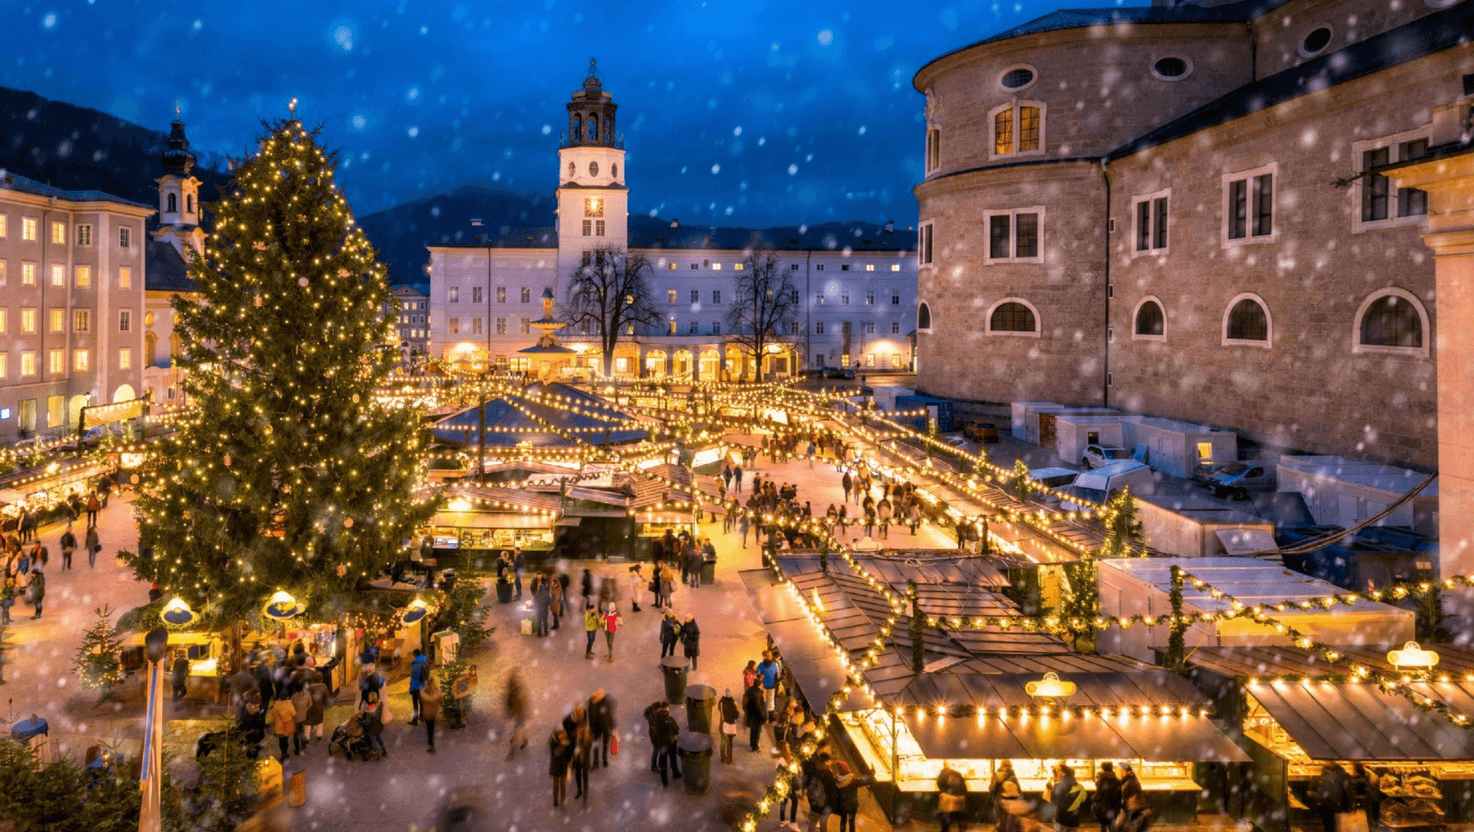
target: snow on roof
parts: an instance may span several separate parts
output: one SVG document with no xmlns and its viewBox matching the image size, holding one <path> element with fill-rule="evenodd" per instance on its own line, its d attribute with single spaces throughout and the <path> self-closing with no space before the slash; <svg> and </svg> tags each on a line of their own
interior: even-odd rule
<svg viewBox="0 0 1474 832">
<path fill-rule="evenodd" d="M 1426 478 L 1428 474 L 1394 466 L 1330 455 L 1282 455 L 1279 461 L 1280 467 L 1303 473 L 1319 479 L 1343 482 L 1400 495 L 1411 491 Z M 1436 479 L 1420 492 L 1420 497 L 1438 497 L 1438 480 Z"/>
<path fill-rule="evenodd" d="M 1113 570 L 1148 585 L 1164 594 L 1171 592 L 1171 568 L 1178 565 L 1192 577 L 1207 583 L 1228 597 L 1215 599 L 1206 591 L 1194 588 L 1189 581 L 1183 592 L 1185 605 L 1201 611 L 1218 611 L 1232 608 L 1231 598 L 1247 605 L 1289 603 L 1345 594 L 1346 590 L 1331 583 L 1295 572 L 1277 564 L 1248 557 L 1221 556 L 1217 557 L 1185 558 L 1166 557 L 1109 559 L 1098 562 L 1106 571 Z M 1363 600 L 1354 606 L 1336 605 L 1330 611 L 1340 614 L 1411 615 L 1405 611 L 1386 604 Z M 1272 614 L 1279 617 L 1328 612 L 1319 605 L 1308 610 L 1293 608 Z"/>
</svg>

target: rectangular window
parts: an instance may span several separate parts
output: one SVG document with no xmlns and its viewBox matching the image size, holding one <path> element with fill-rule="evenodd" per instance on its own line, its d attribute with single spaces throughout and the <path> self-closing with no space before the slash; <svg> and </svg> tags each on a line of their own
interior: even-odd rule
<svg viewBox="0 0 1474 832">
<path fill-rule="evenodd" d="M 22 286 L 34 287 L 37 283 L 37 271 L 36 264 L 31 262 L 22 262 Z"/>
<path fill-rule="evenodd" d="M 51 268 L 51 285 L 54 287 L 65 287 L 65 265 L 55 264 Z"/>
<path fill-rule="evenodd" d="M 940 147 L 940 129 L 934 128 L 927 131 L 925 158 L 925 171 L 929 173 L 939 167 Z"/>
<path fill-rule="evenodd" d="M 50 326 L 50 332 L 57 333 L 65 332 L 65 309 L 52 309 L 49 314 Z"/>
<path fill-rule="evenodd" d="M 901 297 L 899 292 L 894 292 L 893 290 L 891 297 L 891 305 L 896 306 L 900 305 Z"/>
<path fill-rule="evenodd" d="M 51 226 L 51 242 L 54 244 L 63 245 L 67 242 L 66 224 L 62 222 L 53 222 Z"/>
<path fill-rule="evenodd" d="M 472 327 L 471 334 L 476 335 L 483 334 L 483 319 L 478 316 L 472 318 Z"/>
<path fill-rule="evenodd" d="M 722 271 L 722 264 L 718 262 L 719 263 L 712 263 L 711 266 L 712 271 Z"/>
<path fill-rule="evenodd" d="M 847 290 L 841 293 L 841 305 L 849 305 L 850 301 L 850 296 Z"/>
<path fill-rule="evenodd" d="M 0 335 L 4 335 L 7 333 L 8 323 L 8 310 L 0 306 Z"/>
<path fill-rule="evenodd" d="M 873 290 L 866 290 L 865 297 L 865 301 L 866 305 L 874 305 L 875 301 L 875 294 Z"/>
<path fill-rule="evenodd" d="M 59 375 L 66 373 L 66 354 L 64 349 L 52 349 L 48 351 L 48 373 L 52 375 Z"/>
<path fill-rule="evenodd" d="M 0 239 L 5 239 L 8 235 L 8 215 L 0 213 Z"/>
<path fill-rule="evenodd" d="M 0 260 L 0 287 L 4 287 L 7 283 L 7 261 L 4 260 Z"/>
<path fill-rule="evenodd" d="M 447 299 L 449 303 L 459 303 L 459 287 L 455 286 L 452 286 L 447 288 Z"/>
<path fill-rule="evenodd" d="M 1389 213 L 1391 184 L 1389 178 L 1381 174 L 1368 172 L 1375 168 L 1389 164 L 1391 148 L 1381 147 L 1362 152 L 1360 169 L 1364 172 L 1361 181 L 1362 200 L 1361 211 L 1362 222 L 1372 222 L 1388 219 Z"/>
<path fill-rule="evenodd" d="M 120 267 L 118 273 L 118 288 L 126 290 L 131 289 L 132 281 L 132 272 L 131 267 Z"/>
<path fill-rule="evenodd" d="M 674 289 L 670 289 L 667 291 L 668 299 L 668 304 L 675 305 L 678 301 L 678 290 Z"/>
<path fill-rule="evenodd" d="M 735 263 L 733 267 L 734 271 L 743 271 L 745 268 L 745 264 L 740 262 L 739 263 Z"/>
<path fill-rule="evenodd" d="M 677 335 L 677 320 L 673 317 L 668 320 L 667 335 Z"/>
<path fill-rule="evenodd" d="M 712 301 L 713 305 L 721 303 L 721 290 L 712 290 Z"/>
<path fill-rule="evenodd" d="M 1011 108 L 995 114 L 994 119 L 994 155 L 1005 155 L 1013 152 L 1014 143 L 1013 139 L 1014 117 L 1014 112 Z"/>
<path fill-rule="evenodd" d="M 80 309 L 74 311 L 74 332 L 83 333 L 90 331 L 90 310 Z"/>
<path fill-rule="evenodd" d="M 1274 233 L 1274 178 L 1277 166 L 1271 165 L 1257 170 L 1224 176 L 1224 230 L 1227 241 L 1248 241 L 1273 239 Z"/>
<path fill-rule="evenodd" d="M 721 322 L 713 322 L 711 326 L 711 334 L 717 335 L 721 334 Z"/>
<path fill-rule="evenodd" d="M 131 228 L 127 227 L 119 227 L 119 248 L 131 248 Z"/>
<path fill-rule="evenodd" d="M 77 226 L 76 231 L 76 239 L 79 246 L 92 246 L 92 226 L 88 224 L 82 224 Z"/>
<path fill-rule="evenodd" d="M 1170 190 L 1138 197 L 1134 201 L 1134 250 L 1139 253 L 1163 250 L 1167 248 L 1167 231 L 1169 196 Z"/>
<path fill-rule="evenodd" d="M 75 266 L 75 275 L 76 287 L 81 288 L 89 288 L 91 284 L 91 271 L 90 266 L 84 265 Z"/>
<path fill-rule="evenodd" d="M 20 372 L 22 377 L 33 377 L 37 375 L 37 355 L 35 351 L 28 350 L 21 353 Z"/>
<path fill-rule="evenodd" d="M 8 354 L 4 352 L 0 352 L 0 380 L 8 379 Z"/>
<path fill-rule="evenodd" d="M 864 334 L 874 334 L 874 322 L 868 321 L 864 323 Z"/>
<path fill-rule="evenodd" d="M 35 334 L 37 325 L 36 310 L 32 308 L 26 308 L 21 310 L 21 330 L 23 334 Z"/>
<path fill-rule="evenodd" d="M 582 221 L 582 236 L 588 237 L 592 235 L 593 224 L 592 220 L 586 219 Z"/>
<path fill-rule="evenodd" d="M 498 317 L 496 320 L 496 335 L 506 335 L 506 318 L 502 317 Z"/>
<path fill-rule="evenodd" d="M 1022 262 L 1042 262 L 1041 245 L 1043 207 L 987 214 L 988 237 L 987 262 L 1017 261 Z"/>
<path fill-rule="evenodd" d="M 1019 152 L 1038 151 L 1040 144 L 1040 111 L 1038 107 L 1022 106 L 1018 109 L 1019 117 Z"/>
<path fill-rule="evenodd" d="M 875 269 L 874 264 L 865 264 L 865 271 L 869 272 L 873 272 Z"/>
<path fill-rule="evenodd" d="M 1427 215 L 1427 192 L 1414 188 L 1399 188 L 1398 193 L 1398 216 L 1402 217 Z M 1398 161 L 1405 161 L 1420 158 L 1426 155 L 1429 143 L 1428 139 L 1418 139 L 1399 143 Z"/>
<path fill-rule="evenodd" d="M 458 317 L 450 317 L 448 320 L 448 333 L 453 335 L 455 334 L 459 334 L 460 330 L 460 322 Z"/>
<path fill-rule="evenodd" d="M 690 301 L 692 304 L 699 303 L 699 290 L 695 289 L 691 289 L 689 293 Z"/>
<path fill-rule="evenodd" d="M 842 264 L 841 267 L 841 271 L 849 271 L 850 269 L 850 264 Z"/>
<path fill-rule="evenodd" d="M 800 264 L 796 263 L 792 263 L 790 266 L 790 271 L 798 271 L 800 268 Z"/>
<path fill-rule="evenodd" d="M 87 372 L 89 369 L 89 351 L 85 349 L 78 349 L 73 352 L 73 372 Z"/>
<path fill-rule="evenodd" d="M 35 218 L 27 217 L 22 219 L 22 237 L 23 241 L 36 241 L 37 237 L 37 221 Z"/>
<path fill-rule="evenodd" d="M 47 405 L 48 427 L 56 427 L 64 424 L 65 412 L 65 396 L 61 395 L 47 396 Z"/>
<path fill-rule="evenodd" d="M 118 354 L 118 370 L 127 370 L 131 369 L 132 363 L 132 353 L 131 348 L 121 348 Z"/>
<path fill-rule="evenodd" d="M 688 334 L 698 334 L 698 321 L 693 320 L 688 323 Z"/>
<path fill-rule="evenodd" d="M 900 330 L 900 321 L 891 321 L 891 334 L 899 334 Z"/>
<path fill-rule="evenodd" d="M 520 301 L 522 304 L 526 304 L 530 303 L 530 287 L 524 286 L 520 288 Z"/>
<path fill-rule="evenodd" d="M 520 318 L 520 334 L 525 335 L 530 334 L 530 318 Z"/>
<path fill-rule="evenodd" d="M 825 269 L 825 265 L 821 263 L 815 266 L 815 270 L 818 271 L 822 271 Z"/>
<path fill-rule="evenodd" d="M 119 332 L 131 332 L 131 310 L 124 309 L 119 311 Z"/>
<path fill-rule="evenodd" d="M 604 220 L 595 220 L 595 236 L 601 237 L 605 236 L 606 224 Z"/>
<path fill-rule="evenodd" d="M 815 304 L 820 306 L 825 305 L 825 297 L 822 292 L 820 293 L 816 293 L 815 300 Z"/>
<path fill-rule="evenodd" d="M 821 335 L 825 333 L 825 321 L 815 321 L 815 334 L 819 334 Z"/>
<path fill-rule="evenodd" d="M 475 304 L 480 304 L 483 299 L 483 287 L 477 286 L 472 288 L 472 297 L 471 302 Z"/>
<path fill-rule="evenodd" d="M 799 292 L 796 288 L 791 290 L 791 303 L 795 304 L 799 304 Z"/>
</svg>

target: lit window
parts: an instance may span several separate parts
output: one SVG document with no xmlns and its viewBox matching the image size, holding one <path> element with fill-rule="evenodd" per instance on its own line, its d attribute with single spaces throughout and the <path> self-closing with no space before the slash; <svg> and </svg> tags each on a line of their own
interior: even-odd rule
<svg viewBox="0 0 1474 832">
<path fill-rule="evenodd" d="M 28 217 L 22 219 L 22 239 L 25 241 L 35 241 L 37 238 L 37 219 Z"/>
<path fill-rule="evenodd" d="M 32 308 L 26 308 L 21 310 L 21 330 L 23 334 L 35 334 L 37 325 L 36 310 Z"/>
<path fill-rule="evenodd" d="M 88 224 L 82 224 L 77 226 L 76 231 L 76 238 L 78 246 L 88 246 L 92 245 L 92 226 Z"/>
<path fill-rule="evenodd" d="M 4 352 L 0 352 L 0 380 L 8 378 L 8 354 Z"/>
<path fill-rule="evenodd" d="M 458 317 L 450 317 L 448 320 L 448 334 L 459 334 L 460 330 L 460 322 Z"/>
<path fill-rule="evenodd" d="M 127 370 L 131 369 L 132 363 L 132 355 L 131 348 L 123 348 L 119 350 L 118 368 L 121 370 Z"/>
<path fill-rule="evenodd" d="M 54 287 L 65 287 L 65 265 L 55 264 L 51 268 L 51 285 Z"/>
<path fill-rule="evenodd" d="M 892 264 L 890 267 L 890 271 L 897 272 L 901 271 L 901 268 L 899 264 Z"/>
<path fill-rule="evenodd" d="M 7 261 L 3 260 L 0 260 L 0 287 L 4 287 L 7 282 Z"/>
<path fill-rule="evenodd" d="M 75 272 L 76 286 L 79 288 L 89 288 L 91 284 L 91 271 L 90 266 L 82 265 L 78 265 Z"/>
<path fill-rule="evenodd" d="M 8 215 L 0 213 L 0 239 L 5 239 L 8 235 Z"/>
<path fill-rule="evenodd" d="M 711 267 L 713 271 L 718 271 L 722 270 L 722 263 L 713 263 Z"/>
<path fill-rule="evenodd" d="M 50 324 L 50 331 L 54 333 L 65 332 L 65 309 L 52 309 L 49 316 Z"/>
<path fill-rule="evenodd" d="M 667 293 L 668 297 L 668 303 L 672 305 L 676 304 L 678 301 L 678 290 L 674 289 L 669 289 Z"/>
<path fill-rule="evenodd" d="M 90 331 L 90 310 L 80 309 L 74 311 L 74 332 L 83 333 Z"/>
<path fill-rule="evenodd" d="M 51 226 L 51 242 L 54 244 L 65 244 L 67 239 L 66 231 L 67 227 L 65 223 L 61 222 L 53 222 Z"/>
<path fill-rule="evenodd" d="M 992 113 L 994 137 L 993 156 L 1039 152 L 1042 148 L 1042 121 L 1043 105 L 1036 102 L 1010 104 Z"/>
<path fill-rule="evenodd" d="M 66 351 L 63 349 L 52 349 L 48 351 L 48 372 L 53 375 L 59 375 L 66 373 Z"/>
<path fill-rule="evenodd" d="M 0 307 L 0 335 L 6 334 L 8 323 L 8 311 L 2 307 Z"/>
<path fill-rule="evenodd" d="M 131 267 L 120 267 L 118 274 L 118 287 L 121 289 L 131 289 L 132 279 L 132 272 Z"/>
<path fill-rule="evenodd" d="M 733 267 L 735 271 L 742 271 L 746 268 L 744 263 L 736 263 Z"/>
<path fill-rule="evenodd" d="M 37 373 L 37 356 L 35 351 L 23 351 L 21 354 L 20 371 L 22 377 L 34 377 Z"/>
<path fill-rule="evenodd" d="M 31 262 L 22 263 L 22 285 L 32 287 L 36 285 L 37 281 L 37 273 L 36 264 Z"/>
<path fill-rule="evenodd" d="M 73 372 L 87 372 L 89 369 L 89 351 L 85 349 L 76 349 L 73 354 Z"/>
</svg>

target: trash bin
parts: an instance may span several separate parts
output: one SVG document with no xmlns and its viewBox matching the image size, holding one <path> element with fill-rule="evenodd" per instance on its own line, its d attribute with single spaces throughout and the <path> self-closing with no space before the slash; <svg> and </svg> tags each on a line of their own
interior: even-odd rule
<svg viewBox="0 0 1474 832">
<path fill-rule="evenodd" d="M 716 558 L 713 557 L 703 558 L 701 569 L 701 581 L 703 585 L 709 585 L 715 583 Z"/>
<path fill-rule="evenodd" d="M 496 581 L 496 589 L 498 602 L 504 604 L 513 602 L 513 584 L 510 582 Z"/>
<path fill-rule="evenodd" d="M 711 717 L 716 698 L 716 690 L 710 686 L 697 684 L 689 686 L 686 690 L 685 700 L 688 726 L 688 731 L 709 735 L 711 731 Z"/>
<path fill-rule="evenodd" d="M 683 777 L 685 792 L 690 795 L 704 795 L 710 788 L 710 764 L 712 753 L 712 740 L 709 735 L 687 731 L 681 734 L 678 739 L 678 747 L 683 768 Z"/>
<path fill-rule="evenodd" d="M 306 799 L 306 771 L 302 769 L 296 769 L 289 774 L 288 782 L 287 801 L 288 805 L 294 808 L 304 806 Z"/>
<path fill-rule="evenodd" d="M 666 701 L 674 706 L 684 703 L 688 666 L 688 661 L 682 657 L 671 656 L 661 660 L 662 670 L 665 682 Z"/>
</svg>

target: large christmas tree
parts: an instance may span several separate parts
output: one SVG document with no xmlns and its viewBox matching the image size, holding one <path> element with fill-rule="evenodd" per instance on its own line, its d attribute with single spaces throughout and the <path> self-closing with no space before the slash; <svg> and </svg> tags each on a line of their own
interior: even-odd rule
<svg viewBox="0 0 1474 832">
<path fill-rule="evenodd" d="M 320 618 L 341 610 L 356 585 L 402 555 L 404 542 L 434 509 L 417 491 L 424 463 L 417 412 L 377 401 L 374 393 L 392 367 L 392 298 L 384 273 L 334 180 L 335 160 L 294 117 L 271 124 L 255 155 L 236 164 L 234 178 L 214 208 L 215 228 L 202 255 L 191 258 L 190 275 L 199 285 L 200 297 L 174 299 L 189 410 L 174 433 L 157 442 L 141 472 L 137 503 L 143 552 L 132 560 L 138 576 L 188 600 L 196 610 L 226 619 L 258 613 L 272 593 L 285 589 Z"/>
</svg>

